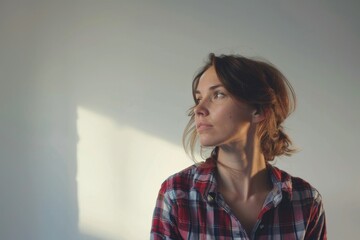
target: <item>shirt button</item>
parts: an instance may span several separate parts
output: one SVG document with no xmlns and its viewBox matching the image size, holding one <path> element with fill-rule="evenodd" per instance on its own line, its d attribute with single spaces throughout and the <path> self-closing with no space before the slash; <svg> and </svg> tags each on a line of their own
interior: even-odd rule
<svg viewBox="0 0 360 240">
<path fill-rule="evenodd" d="M 215 200 L 214 199 L 211 195 L 208 195 L 207 198 L 208 202 L 211 203 Z"/>
<path fill-rule="evenodd" d="M 264 224 L 261 224 L 259 227 L 260 231 L 261 230 L 264 228 Z"/>
</svg>

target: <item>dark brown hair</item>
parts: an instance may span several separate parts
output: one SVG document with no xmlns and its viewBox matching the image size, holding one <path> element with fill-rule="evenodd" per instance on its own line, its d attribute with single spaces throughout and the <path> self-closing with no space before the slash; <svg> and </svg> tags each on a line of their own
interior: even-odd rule
<svg viewBox="0 0 360 240">
<path fill-rule="evenodd" d="M 293 88 L 283 74 L 274 66 L 268 62 L 248 58 L 238 55 L 223 55 L 217 56 L 210 54 L 207 62 L 195 76 L 192 85 L 192 90 L 194 101 L 196 102 L 195 92 L 197 88 L 200 78 L 205 71 L 212 66 L 214 66 L 218 77 L 228 92 L 235 98 L 252 106 L 265 114 L 265 119 L 259 123 L 258 131 L 257 133 L 260 140 L 261 150 L 266 160 L 271 162 L 277 156 L 285 155 L 289 156 L 295 151 L 292 147 L 292 142 L 283 129 L 283 122 L 295 108 L 296 100 L 295 94 Z M 195 114 L 192 107 L 189 112 L 190 119 L 184 131 L 183 138 L 183 144 L 186 152 L 194 159 L 194 150 L 197 140 L 197 134 L 194 123 Z M 217 152 L 216 146 L 213 151 L 213 154 Z"/>
</svg>

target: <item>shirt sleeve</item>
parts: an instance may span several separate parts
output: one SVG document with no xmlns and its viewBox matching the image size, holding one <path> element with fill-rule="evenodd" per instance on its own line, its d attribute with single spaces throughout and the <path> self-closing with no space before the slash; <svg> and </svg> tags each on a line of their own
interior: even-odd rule
<svg viewBox="0 0 360 240">
<path fill-rule="evenodd" d="M 164 240 L 181 239 L 177 226 L 176 222 L 177 216 L 177 207 L 175 203 L 170 196 L 170 192 L 165 190 L 165 186 L 163 185 L 159 192 L 156 202 L 156 204 L 153 215 L 151 231 L 151 240 L 160 240 L 160 239 Z"/>
<path fill-rule="evenodd" d="M 307 229 L 305 239 L 318 240 L 327 240 L 326 224 L 325 213 L 323 206 L 321 195 L 317 192 L 315 199 L 314 204 L 311 210 L 310 222 Z"/>
</svg>

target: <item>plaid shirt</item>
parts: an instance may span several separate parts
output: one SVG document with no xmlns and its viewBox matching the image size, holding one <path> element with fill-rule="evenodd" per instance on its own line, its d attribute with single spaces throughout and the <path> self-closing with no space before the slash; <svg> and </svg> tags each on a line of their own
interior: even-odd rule
<svg viewBox="0 0 360 240">
<path fill-rule="evenodd" d="M 273 185 L 273 190 L 268 194 L 250 237 L 248 236 L 241 224 L 222 197 L 217 191 L 215 175 L 216 169 L 216 162 L 209 158 L 205 163 L 194 165 L 170 177 L 163 183 L 159 192 L 153 217 L 151 232 L 151 239 L 155 240 L 160 239 L 258 239 L 327 239 L 326 232 L 325 215 L 320 194 L 310 184 L 299 178 L 295 178 L 271 165 L 267 166 Z"/>
</svg>

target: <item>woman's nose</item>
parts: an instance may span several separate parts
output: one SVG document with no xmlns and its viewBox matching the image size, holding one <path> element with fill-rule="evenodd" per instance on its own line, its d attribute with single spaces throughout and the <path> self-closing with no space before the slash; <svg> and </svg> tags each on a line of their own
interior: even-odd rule
<svg viewBox="0 0 360 240">
<path fill-rule="evenodd" d="M 207 106 L 205 101 L 202 101 L 200 102 L 195 106 L 194 111 L 195 115 L 201 115 L 205 116 L 209 114 L 208 106 Z"/>
</svg>

